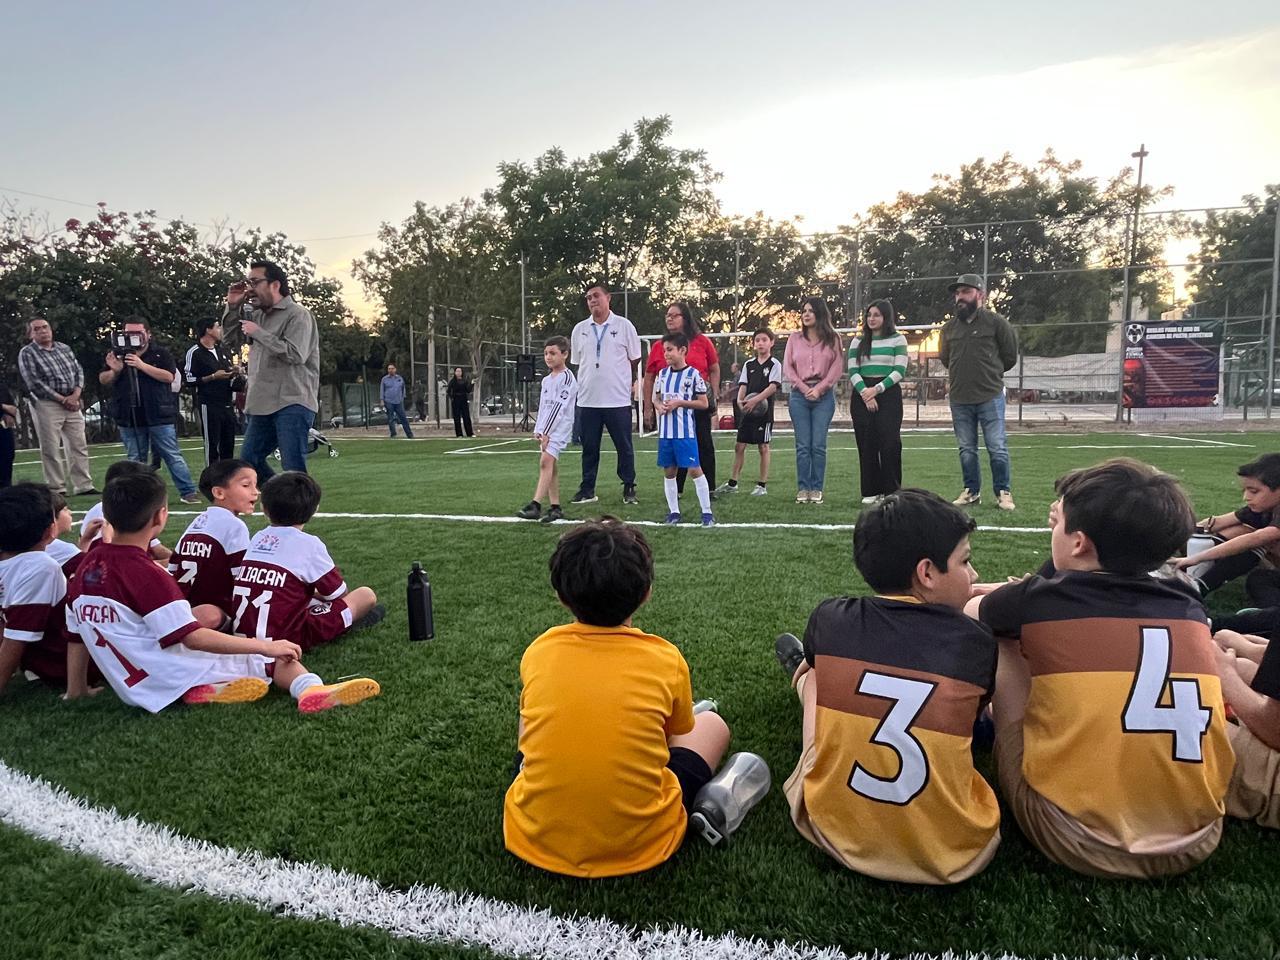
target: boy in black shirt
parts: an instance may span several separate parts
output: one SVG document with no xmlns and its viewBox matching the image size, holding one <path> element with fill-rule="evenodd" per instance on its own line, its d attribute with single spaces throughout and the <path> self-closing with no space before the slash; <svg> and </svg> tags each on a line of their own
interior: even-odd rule
<svg viewBox="0 0 1280 960">
<path fill-rule="evenodd" d="M 739 375 L 735 407 L 738 420 L 734 462 L 731 479 L 716 489 L 717 494 L 736 493 L 744 463 L 747 444 L 757 445 L 760 455 L 760 478 L 752 492 L 753 497 L 766 495 L 775 397 L 781 386 L 781 362 L 771 356 L 775 338 L 771 330 L 763 327 L 753 335 L 755 356 L 744 364 Z"/>
</svg>

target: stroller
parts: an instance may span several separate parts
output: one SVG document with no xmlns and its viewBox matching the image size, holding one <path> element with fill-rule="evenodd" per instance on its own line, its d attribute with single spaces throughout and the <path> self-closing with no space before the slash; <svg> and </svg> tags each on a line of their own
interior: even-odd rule
<svg viewBox="0 0 1280 960">
<path fill-rule="evenodd" d="M 339 457 L 339 452 L 325 436 L 314 428 L 309 428 L 308 433 L 306 452 L 308 456 L 316 452 L 322 446 L 327 447 L 329 459 Z M 282 460 L 278 447 L 270 456 L 278 461 Z"/>
</svg>

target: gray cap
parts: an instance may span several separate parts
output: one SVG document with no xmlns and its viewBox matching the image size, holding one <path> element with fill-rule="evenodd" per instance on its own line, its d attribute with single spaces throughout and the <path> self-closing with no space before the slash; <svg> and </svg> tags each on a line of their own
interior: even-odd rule
<svg viewBox="0 0 1280 960">
<path fill-rule="evenodd" d="M 948 286 L 948 292 L 954 293 L 956 289 L 962 286 L 966 286 L 974 288 L 980 291 L 984 290 L 983 278 L 980 275 L 972 273 L 967 273 L 959 276 L 953 283 Z"/>
</svg>

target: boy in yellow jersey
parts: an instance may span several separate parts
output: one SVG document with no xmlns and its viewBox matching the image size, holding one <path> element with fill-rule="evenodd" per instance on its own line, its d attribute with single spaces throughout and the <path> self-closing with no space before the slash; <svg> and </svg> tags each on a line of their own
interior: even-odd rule
<svg viewBox="0 0 1280 960">
<path fill-rule="evenodd" d="M 549 871 L 581 877 L 605 877 L 641 872 L 665 861 L 681 846 L 696 794 L 709 783 L 729 743 L 730 730 L 713 711 L 694 714 L 688 665 L 675 645 L 632 627 L 632 615 L 651 596 L 653 556 L 642 534 L 611 517 L 584 523 L 561 538 L 550 561 L 552 587 L 576 619 L 536 637 L 522 656 L 518 759 L 519 771 L 507 793 L 504 808 L 504 836 L 507 849 L 525 861 Z"/>
<path fill-rule="evenodd" d="M 881 879 L 922 884 L 950 884 L 973 877 L 990 862 L 999 843 L 999 810 L 993 790 L 974 768 L 971 751 L 972 730 L 994 687 L 997 646 L 989 631 L 961 613 L 977 577 L 970 563 L 970 537 L 976 522 L 934 493 L 902 488 L 861 512 L 854 533 L 854 560 L 876 597 L 828 599 L 809 618 L 803 643 L 788 633 L 777 638 L 776 652 L 803 705 L 802 756 L 784 787 L 796 828 L 806 838 L 850 869 Z"/>
<path fill-rule="evenodd" d="M 1117 459 L 1067 474 L 1056 483 L 1060 519 L 1050 534 L 1055 577 L 1032 576 L 971 601 L 968 610 L 1002 638 L 993 711 L 999 784 L 1024 833 L 1049 859 L 1082 873 L 1105 877 L 1143 878 L 1184 873 L 1208 857 L 1218 845 L 1233 754 L 1228 740 L 1215 649 L 1201 601 L 1193 588 L 1149 574 L 1184 545 L 1195 524 L 1190 502 L 1174 478 L 1132 459 Z"/>
</svg>

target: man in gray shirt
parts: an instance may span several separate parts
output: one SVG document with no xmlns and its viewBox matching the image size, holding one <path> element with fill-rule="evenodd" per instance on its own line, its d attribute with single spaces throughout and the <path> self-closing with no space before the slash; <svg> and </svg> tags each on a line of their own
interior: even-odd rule
<svg viewBox="0 0 1280 960">
<path fill-rule="evenodd" d="M 394 364 L 388 364 L 387 371 L 380 384 L 380 398 L 385 410 L 391 439 L 397 435 L 395 425 L 397 418 L 402 425 L 406 437 L 410 439 L 414 437 L 408 421 L 404 406 L 405 396 L 405 383 Z"/>
<path fill-rule="evenodd" d="M 1003 376 L 1018 360 L 1018 344 L 1015 332 L 1008 319 L 984 307 L 985 297 L 982 278 L 976 274 L 964 274 L 948 287 L 956 304 L 952 317 L 941 330 L 939 358 L 949 375 L 949 400 L 958 446 L 965 489 L 953 502 L 958 505 L 978 504 L 981 497 L 981 473 L 977 449 L 977 432 L 980 424 L 989 457 L 997 506 L 1004 510 L 1016 509 L 1011 493 L 1011 472 L 1005 427 L 1005 394 Z"/>
<path fill-rule="evenodd" d="M 242 315 L 245 302 L 252 308 L 239 325 L 250 344 L 245 412 L 247 421 L 240 456 L 257 468 L 260 487 L 274 474 L 265 460 L 278 447 L 284 469 L 305 472 L 308 436 L 319 407 L 319 350 L 317 326 L 310 312 L 292 300 L 286 273 L 272 261 L 254 261 L 246 278 L 229 287 L 223 319 L 225 324 L 236 315 Z"/>
</svg>

